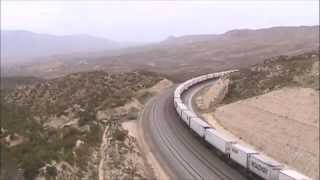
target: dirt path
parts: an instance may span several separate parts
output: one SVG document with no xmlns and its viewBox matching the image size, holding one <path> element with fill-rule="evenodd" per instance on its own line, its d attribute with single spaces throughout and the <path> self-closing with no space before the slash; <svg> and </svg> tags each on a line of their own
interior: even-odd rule
<svg viewBox="0 0 320 180">
<path fill-rule="evenodd" d="M 103 180 L 105 179 L 104 174 L 104 165 L 105 157 L 106 153 L 104 151 L 106 147 L 107 143 L 106 133 L 107 129 L 106 127 L 103 133 L 102 142 L 100 148 L 100 160 L 98 170 L 98 174 L 99 180 Z"/>
</svg>

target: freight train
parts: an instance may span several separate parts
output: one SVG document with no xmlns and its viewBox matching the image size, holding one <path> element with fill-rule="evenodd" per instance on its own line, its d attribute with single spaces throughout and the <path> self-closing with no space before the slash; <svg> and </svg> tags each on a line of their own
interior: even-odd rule
<svg viewBox="0 0 320 180">
<path fill-rule="evenodd" d="M 174 105 L 176 110 L 178 114 L 186 125 L 198 135 L 206 142 L 220 151 L 230 159 L 249 171 L 255 174 L 264 179 L 269 180 L 311 180 L 310 178 L 294 170 L 290 169 L 286 167 L 280 163 L 264 155 L 253 149 L 241 144 L 234 139 L 225 135 L 217 131 L 193 112 L 188 109 L 188 108 L 183 102 L 181 98 L 182 94 L 192 86 L 204 81 L 213 79 L 221 77 L 229 73 L 237 71 L 238 70 L 231 70 L 222 72 L 209 74 L 200 76 L 189 80 L 181 84 L 175 89 L 174 94 Z"/>
</svg>

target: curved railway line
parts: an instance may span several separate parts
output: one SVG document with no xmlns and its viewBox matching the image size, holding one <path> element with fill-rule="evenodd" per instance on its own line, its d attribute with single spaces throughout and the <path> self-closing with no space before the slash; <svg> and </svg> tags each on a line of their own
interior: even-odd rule
<svg viewBox="0 0 320 180">
<path fill-rule="evenodd" d="M 256 179 L 250 176 L 247 176 L 246 172 L 238 169 L 235 165 L 226 161 L 222 155 L 218 153 L 214 153 L 212 149 L 191 131 L 183 122 L 175 111 L 173 101 L 173 92 L 175 88 L 171 88 L 153 99 L 148 103 L 142 116 L 142 125 L 145 132 L 145 138 L 156 157 L 172 179 L 219 179 L 228 180 L 235 179 L 239 180 L 250 179 Z M 196 91 L 212 82 L 206 82 L 193 87 L 184 95 L 184 101 L 188 101 Z"/>
</svg>

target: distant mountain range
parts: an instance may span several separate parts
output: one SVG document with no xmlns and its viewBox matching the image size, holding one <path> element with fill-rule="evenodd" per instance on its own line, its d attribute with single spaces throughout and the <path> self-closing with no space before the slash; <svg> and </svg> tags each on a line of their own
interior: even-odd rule
<svg viewBox="0 0 320 180">
<path fill-rule="evenodd" d="M 194 76 L 211 72 L 234 68 L 239 68 L 263 62 L 266 58 L 282 55 L 295 55 L 311 51 L 318 51 L 319 47 L 319 26 L 296 26 L 294 27 L 274 27 L 254 30 L 248 29 L 233 30 L 222 34 L 194 35 L 189 35 L 178 37 L 170 37 L 162 42 L 133 47 L 118 49 L 113 49 L 109 51 L 103 51 L 92 53 L 78 53 L 70 55 L 53 56 L 46 58 L 41 58 L 31 63 L 19 66 L 15 66 L 11 69 L 7 68 L 4 72 L 8 75 L 17 75 L 38 76 L 47 78 L 60 76 L 74 72 L 97 70 L 102 70 L 112 72 L 119 72 L 139 70 L 146 70 L 160 73 L 174 80 L 185 80 Z M 114 47 L 112 42 L 108 47 Z M 17 47 L 16 52 L 21 52 Z M 69 50 L 61 50 L 66 53 Z M 27 39 L 24 44 L 28 43 Z"/>
<path fill-rule="evenodd" d="M 53 55 L 60 54 L 66 54 L 84 52 L 89 52 L 94 51 L 115 49 L 128 46 L 127 44 L 116 42 L 108 39 L 86 35 L 73 35 L 59 36 L 47 34 L 43 34 L 35 33 L 28 31 L 19 31 L 5 30 L 1 32 L 1 57 L 7 59 L 11 61 L 16 60 L 24 60 L 30 58 L 40 57 Z"/>
</svg>

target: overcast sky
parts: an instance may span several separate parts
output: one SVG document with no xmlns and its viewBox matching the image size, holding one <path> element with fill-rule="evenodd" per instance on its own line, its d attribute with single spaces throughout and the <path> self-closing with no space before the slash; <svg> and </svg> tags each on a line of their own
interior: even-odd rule
<svg viewBox="0 0 320 180">
<path fill-rule="evenodd" d="M 1 0 L 1 29 L 20 30 L 27 30 L 42 33 L 46 33 L 59 35 L 76 34 L 87 34 L 96 36 L 100 36 L 117 41 L 159 41 L 171 35 L 179 36 L 189 34 L 218 34 L 233 29 L 250 28 L 254 29 L 275 26 L 286 26 L 315 25 L 319 25 L 319 4 L 318 0 L 292 1 L 277 1 L 267 2 L 262 0 L 254 1 L 213 1 L 193 2 L 187 1 L 175 2 L 153 1 L 149 2 L 143 1 L 116 1 L 112 2 L 102 1 L 51 1 L 44 1 L 40 2 L 34 1 L 5 1 Z"/>
</svg>

